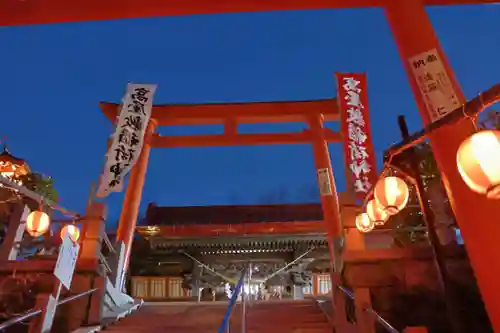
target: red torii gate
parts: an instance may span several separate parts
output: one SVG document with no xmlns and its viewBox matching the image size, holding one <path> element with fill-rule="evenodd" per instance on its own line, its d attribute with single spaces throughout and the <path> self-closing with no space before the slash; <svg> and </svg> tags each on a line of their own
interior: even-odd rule
<svg viewBox="0 0 500 333">
<path fill-rule="evenodd" d="M 221 0 L 212 2 L 207 0 L 173 1 L 153 0 L 129 1 L 119 0 L 77 0 L 73 1 L 59 0 L 3 0 L 0 4 L 0 26 L 22 25 L 69 22 L 151 17 L 202 14 L 291 10 L 301 10 L 347 8 L 382 7 L 387 7 L 400 3 L 399 7 L 409 1 L 399 0 L 265 0 L 256 1 L 250 0 Z M 417 2 L 419 6 L 434 6 L 476 4 L 498 3 L 498 0 L 422 0 Z"/>
<path fill-rule="evenodd" d="M 265 1 L 245 0 L 221 0 L 214 2 L 207 0 L 176 1 L 154 0 L 127 1 L 119 0 L 24 0 L 2 0 L 0 4 L 0 26 L 7 26 L 52 23 L 161 16 L 244 12 L 338 8 L 383 7 L 394 37 L 424 122 L 429 123 L 431 110 L 427 107 L 424 93 L 419 87 L 409 61 L 412 57 L 436 49 L 452 84 L 458 103 L 463 104 L 466 100 L 447 60 L 425 10 L 425 6 L 498 3 L 498 0 L 269 0 Z M 499 208 L 498 202 L 489 200 L 482 196 L 471 191 L 465 184 L 458 173 L 456 163 L 456 151 L 461 142 L 476 130 L 470 121 L 463 121 L 455 125 L 441 129 L 430 137 L 432 147 L 450 197 L 484 301 L 495 331 L 500 332 L 500 296 L 500 256 L 496 252 L 500 227 L 500 223 L 495 223 Z"/>
</svg>

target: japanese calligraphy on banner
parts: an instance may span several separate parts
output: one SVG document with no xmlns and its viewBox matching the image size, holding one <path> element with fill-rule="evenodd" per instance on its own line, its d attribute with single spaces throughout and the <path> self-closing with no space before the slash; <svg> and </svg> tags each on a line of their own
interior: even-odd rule
<svg viewBox="0 0 500 333">
<path fill-rule="evenodd" d="M 422 53 L 411 58 L 409 60 L 416 82 L 423 96 L 429 116 L 431 122 L 438 120 L 451 112 L 460 106 L 460 102 L 444 66 L 436 49 Z"/>
<path fill-rule="evenodd" d="M 372 141 L 370 127 L 366 75 L 357 73 L 336 73 L 337 83 L 337 101 L 340 110 L 345 160 L 352 176 L 353 186 L 357 200 L 363 200 L 377 179 L 376 162 Z"/>
<path fill-rule="evenodd" d="M 149 120 L 151 116 L 153 96 L 157 87 L 156 85 L 136 84 L 128 84 L 126 93 L 117 121 L 115 133 L 112 138 L 112 142 L 106 155 L 106 159 L 105 166 L 96 195 L 100 198 L 106 197 L 109 193 L 122 191 L 123 187 L 123 179 L 138 160 L 144 141 L 144 136 Z"/>
</svg>

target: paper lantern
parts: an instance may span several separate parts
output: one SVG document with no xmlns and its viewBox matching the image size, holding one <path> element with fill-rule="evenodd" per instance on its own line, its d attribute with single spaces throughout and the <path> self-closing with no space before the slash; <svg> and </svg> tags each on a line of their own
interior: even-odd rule
<svg viewBox="0 0 500 333">
<path fill-rule="evenodd" d="M 369 232 L 373 230 L 375 226 L 375 224 L 369 217 L 367 213 L 361 213 L 363 214 L 359 214 L 356 218 L 356 226 L 359 231 L 365 233 Z"/>
<path fill-rule="evenodd" d="M 474 134 L 463 142 L 460 146 L 457 152 L 457 167 L 462 178 L 471 190 L 484 195 L 491 199 L 496 199 L 500 198 L 500 131 L 494 130 L 486 130 Z"/>
<path fill-rule="evenodd" d="M 72 241 L 76 243 L 78 240 L 80 235 L 80 231 L 78 227 L 74 225 L 70 224 L 69 225 L 65 225 L 61 230 L 60 236 L 63 241 L 67 233 L 69 233 L 69 236 Z"/>
<path fill-rule="evenodd" d="M 384 212 L 390 215 L 395 215 L 405 207 L 408 201 L 409 195 L 409 189 L 405 181 L 397 177 L 391 176 L 380 179 L 375 186 L 374 195 L 377 202 Z"/>
<path fill-rule="evenodd" d="M 376 226 L 379 225 L 384 225 L 387 220 L 388 220 L 389 216 L 375 199 L 371 199 L 367 204 L 366 208 L 366 212 L 369 217 L 371 221 L 373 221 Z"/>
<path fill-rule="evenodd" d="M 49 216 L 45 213 L 41 211 L 32 211 L 28 216 L 26 222 L 26 231 L 33 237 L 38 237 L 45 233 L 49 228 L 50 224 L 50 220 Z"/>
</svg>

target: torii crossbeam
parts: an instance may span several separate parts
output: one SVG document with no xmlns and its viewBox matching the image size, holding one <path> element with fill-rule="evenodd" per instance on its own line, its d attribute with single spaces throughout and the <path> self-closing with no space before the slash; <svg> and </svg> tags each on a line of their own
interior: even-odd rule
<svg viewBox="0 0 500 333">
<path fill-rule="evenodd" d="M 103 20 L 183 15 L 268 11 L 346 8 L 385 7 L 391 2 L 406 2 L 403 0 L 262 0 L 258 1 L 250 0 L 221 0 L 217 1 L 203 0 L 178 1 L 158 0 L 61 0 L 1 0 L 0 5 L 0 26 L 22 25 Z M 424 0 L 422 5 L 429 6 L 498 3 L 498 0 Z"/>
</svg>

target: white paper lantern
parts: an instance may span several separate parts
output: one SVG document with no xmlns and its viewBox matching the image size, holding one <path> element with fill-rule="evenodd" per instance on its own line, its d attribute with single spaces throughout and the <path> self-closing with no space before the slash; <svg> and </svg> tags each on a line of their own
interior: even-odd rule
<svg viewBox="0 0 500 333">
<path fill-rule="evenodd" d="M 361 213 L 363 214 L 359 214 L 356 218 L 356 226 L 359 231 L 365 233 L 369 232 L 373 230 L 375 226 L 375 224 L 369 217 L 367 213 Z"/>
<path fill-rule="evenodd" d="M 374 192 L 374 196 L 377 202 L 384 211 L 389 215 L 395 215 L 405 207 L 408 201 L 409 195 L 409 189 L 405 181 L 397 177 L 391 176 L 380 179 L 376 184 Z"/>
<path fill-rule="evenodd" d="M 474 134 L 463 142 L 460 146 L 457 152 L 457 164 L 458 170 L 464 181 L 470 189 L 478 193 L 486 195 L 490 199 L 500 199 L 500 131 L 496 130 L 486 130 Z"/>
<path fill-rule="evenodd" d="M 78 240 L 80 236 L 80 231 L 78 227 L 74 225 L 70 224 L 66 225 L 61 229 L 60 235 L 62 240 L 64 240 L 66 233 L 69 233 L 70 239 L 74 242 L 76 243 Z"/>
<path fill-rule="evenodd" d="M 45 233 L 49 229 L 50 225 L 50 219 L 48 215 L 44 212 L 36 210 L 38 211 L 33 211 L 27 216 L 26 225 L 26 229 L 29 234 L 33 237 L 38 237 Z"/>
<path fill-rule="evenodd" d="M 376 226 L 379 225 L 384 225 L 388 219 L 390 217 L 389 216 L 375 199 L 371 199 L 367 204 L 366 208 L 366 212 L 370 219 L 371 220 L 373 221 Z"/>
</svg>

